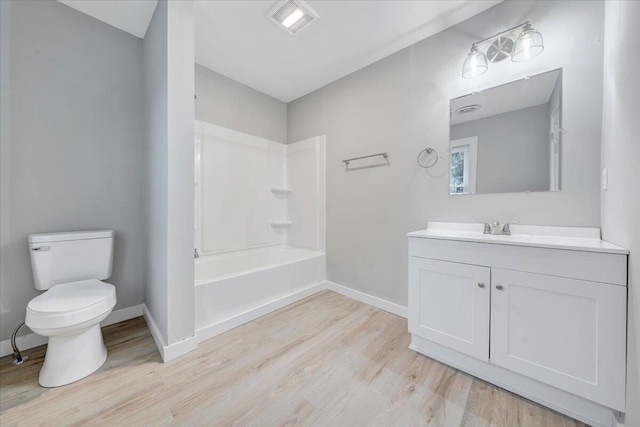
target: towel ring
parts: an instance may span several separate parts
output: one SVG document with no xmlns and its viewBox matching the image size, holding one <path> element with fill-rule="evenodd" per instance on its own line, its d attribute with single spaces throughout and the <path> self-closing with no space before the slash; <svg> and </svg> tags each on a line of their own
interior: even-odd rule
<svg viewBox="0 0 640 427">
<path fill-rule="evenodd" d="M 432 167 L 437 163 L 439 159 L 439 156 L 438 151 L 430 147 L 427 147 L 420 152 L 417 157 L 417 162 L 419 166 L 426 169 Z M 436 156 L 434 161 L 430 164 L 425 164 L 420 161 L 421 158 L 423 154 L 424 153 L 430 154 L 435 153 Z"/>
</svg>

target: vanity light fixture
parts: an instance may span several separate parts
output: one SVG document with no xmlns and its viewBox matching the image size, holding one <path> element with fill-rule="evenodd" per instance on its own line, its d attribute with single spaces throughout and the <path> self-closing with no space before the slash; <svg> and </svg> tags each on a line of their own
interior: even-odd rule
<svg viewBox="0 0 640 427">
<path fill-rule="evenodd" d="M 267 17 L 280 28 L 292 36 L 309 25 L 309 24 L 320 16 L 303 0 L 279 0 L 268 12 Z"/>
<path fill-rule="evenodd" d="M 487 55 L 480 50 L 478 46 L 490 40 L 494 40 L 488 49 L 487 53 L 491 62 L 498 62 L 505 59 L 510 56 L 513 62 L 525 61 L 539 55 L 544 49 L 543 39 L 540 33 L 532 27 L 528 20 L 521 24 L 500 32 L 484 39 L 473 43 L 470 51 L 463 65 L 462 76 L 465 78 L 473 78 L 485 73 L 488 69 Z M 514 43 L 510 37 L 504 35 L 512 32 L 519 28 L 523 28 L 521 32 Z"/>
</svg>

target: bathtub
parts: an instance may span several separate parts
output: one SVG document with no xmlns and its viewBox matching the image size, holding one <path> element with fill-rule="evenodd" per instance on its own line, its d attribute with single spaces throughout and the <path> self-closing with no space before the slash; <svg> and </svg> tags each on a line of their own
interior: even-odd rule
<svg viewBox="0 0 640 427">
<path fill-rule="evenodd" d="M 209 338 L 292 303 L 324 289 L 325 271 L 325 252 L 284 245 L 279 245 L 200 257 L 195 260 L 195 311 L 196 329 L 198 340 Z"/>
</svg>

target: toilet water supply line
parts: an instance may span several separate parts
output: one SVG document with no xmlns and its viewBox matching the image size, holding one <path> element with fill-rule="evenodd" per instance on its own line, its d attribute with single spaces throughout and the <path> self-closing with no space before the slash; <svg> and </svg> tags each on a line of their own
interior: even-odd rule
<svg viewBox="0 0 640 427">
<path fill-rule="evenodd" d="M 14 359 L 11 365 L 19 365 L 27 361 L 30 358 L 27 356 L 22 356 L 16 344 L 16 337 L 17 333 L 21 327 L 26 323 L 22 322 L 13 332 L 11 338 L 11 344 L 13 351 L 13 355 Z"/>
</svg>

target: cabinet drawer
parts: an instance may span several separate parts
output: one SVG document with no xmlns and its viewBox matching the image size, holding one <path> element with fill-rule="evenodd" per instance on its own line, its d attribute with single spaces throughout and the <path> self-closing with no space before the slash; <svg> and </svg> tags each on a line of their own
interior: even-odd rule
<svg viewBox="0 0 640 427">
<path fill-rule="evenodd" d="M 627 280 L 627 255 L 569 250 L 530 247 L 484 243 L 418 238 L 412 237 L 409 239 L 409 256 L 413 256 L 453 262 L 494 267 L 584 280 L 626 286 Z"/>
</svg>

